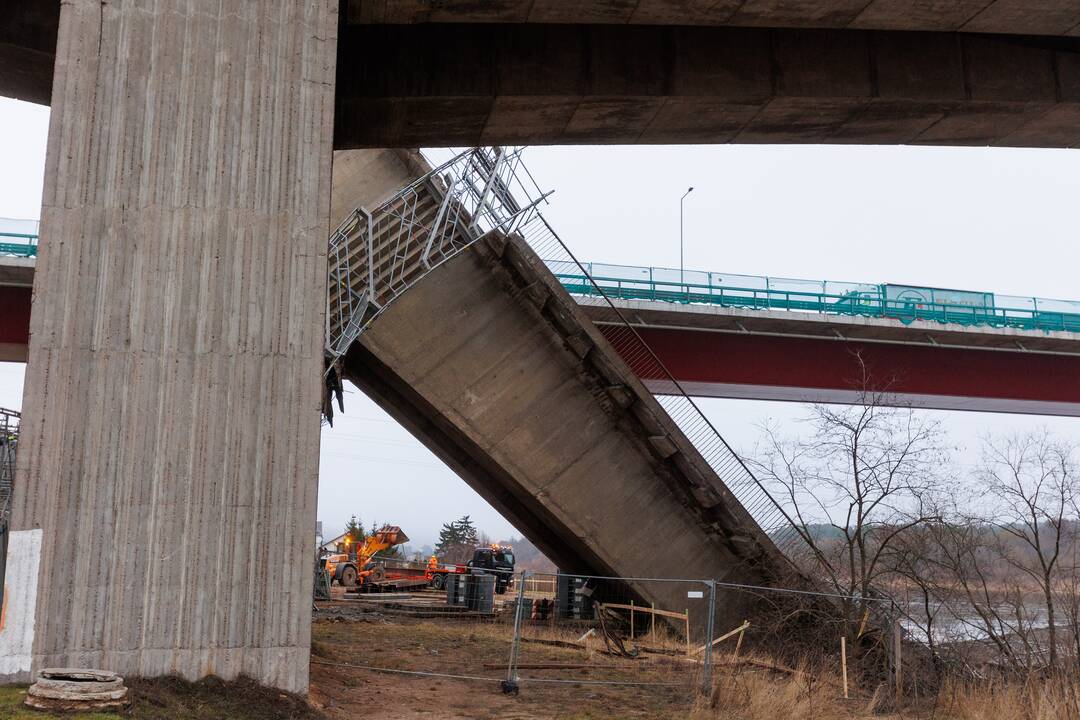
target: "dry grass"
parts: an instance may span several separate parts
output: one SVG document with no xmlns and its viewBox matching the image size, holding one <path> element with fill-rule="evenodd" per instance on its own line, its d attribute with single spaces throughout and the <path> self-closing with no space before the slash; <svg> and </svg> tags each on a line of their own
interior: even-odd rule
<svg viewBox="0 0 1080 720">
<path fill-rule="evenodd" d="M 933 716 L 950 720 L 997 720 L 1004 717 L 1013 720 L 1056 720 L 1080 718 L 1080 687 L 1076 678 L 1061 678 L 1051 680 L 1007 681 L 995 681 L 978 684 L 964 684 L 948 681 L 940 692 Z"/>
<path fill-rule="evenodd" d="M 805 666 L 796 667 L 793 673 L 775 672 L 752 666 L 720 667 L 715 677 L 714 691 L 711 698 L 700 698 L 693 707 L 689 717 L 694 720 L 833 720 L 870 717 L 874 715 L 876 697 L 852 692 L 852 700 L 843 700 L 840 680 L 828 674 L 809 671 Z M 763 666 L 772 664 L 772 659 L 765 657 L 750 657 Z"/>
</svg>

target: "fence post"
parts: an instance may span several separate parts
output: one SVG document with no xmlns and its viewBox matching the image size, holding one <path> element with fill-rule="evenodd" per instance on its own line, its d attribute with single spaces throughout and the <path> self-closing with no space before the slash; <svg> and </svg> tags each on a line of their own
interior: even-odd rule
<svg viewBox="0 0 1080 720">
<path fill-rule="evenodd" d="M 515 610 L 514 629 L 506 680 L 502 684 L 502 691 L 507 694 L 517 694 L 519 689 L 517 684 L 516 667 L 520 641 L 522 608 L 524 603 L 524 594 L 525 582 L 528 575 L 528 570 L 522 570 L 518 586 L 517 600 Z"/>
<path fill-rule="evenodd" d="M 843 695 L 845 699 L 849 699 L 847 666 L 846 651 L 846 636 L 842 634 L 840 638 L 841 644 L 841 664 L 843 688 Z"/>
<path fill-rule="evenodd" d="M 702 691 L 705 696 L 710 696 L 712 688 L 713 650 L 714 628 L 714 621 L 716 606 L 716 580 L 708 580 L 709 595 L 705 634 L 706 645 L 703 669 L 704 674 Z"/>
<path fill-rule="evenodd" d="M 903 686 L 902 677 L 902 629 L 899 617 L 894 620 L 893 626 L 894 664 L 896 703 L 898 708 L 901 702 Z"/>
</svg>

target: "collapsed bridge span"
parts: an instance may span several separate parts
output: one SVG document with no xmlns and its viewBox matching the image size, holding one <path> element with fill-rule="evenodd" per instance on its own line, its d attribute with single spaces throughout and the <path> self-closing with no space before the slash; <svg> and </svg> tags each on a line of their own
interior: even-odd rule
<svg viewBox="0 0 1080 720">
<path fill-rule="evenodd" d="M 329 353 L 342 377 L 353 382 L 423 442 L 565 571 L 632 578 L 710 578 L 735 582 L 765 583 L 787 568 L 780 551 L 745 506 L 747 487 L 739 498 L 726 483 L 734 480 L 746 484 L 749 474 L 725 445 L 714 443 L 710 450 L 727 456 L 706 458 L 659 400 L 644 387 L 631 363 L 644 354 L 618 350 L 596 329 L 550 271 L 551 255 L 559 246 L 535 231 L 547 225 L 525 204 L 517 204 L 500 174 L 513 160 L 506 151 L 487 149 L 459 156 L 458 166 L 441 168 L 416 181 L 371 211 L 361 209 L 347 220 L 331 243 Z M 637 594 L 661 606 L 684 607 L 674 586 L 629 581 Z M 733 619 L 743 609 L 728 604 Z"/>
</svg>

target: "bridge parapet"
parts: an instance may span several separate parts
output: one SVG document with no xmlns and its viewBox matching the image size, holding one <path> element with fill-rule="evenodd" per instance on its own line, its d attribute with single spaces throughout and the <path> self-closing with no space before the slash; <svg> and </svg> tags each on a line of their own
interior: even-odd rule
<svg viewBox="0 0 1080 720">
<path fill-rule="evenodd" d="M 37 247 L 39 235 L 39 222 L 35 220 L 4 218 L 0 218 L 0 256 L 33 257 L 37 256 Z"/>
<path fill-rule="evenodd" d="M 881 283 L 861 283 L 745 275 L 704 271 L 591 263 L 583 263 L 583 271 L 553 260 L 548 265 L 570 293 L 579 296 L 596 296 L 600 294 L 619 300 L 644 301 L 771 311 L 797 311 L 836 316 L 886 318 L 909 324 L 918 321 L 1048 332 L 1080 332 L 1080 302 L 1027 296 L 998 295 L 988 292 Z"/>
</svg>

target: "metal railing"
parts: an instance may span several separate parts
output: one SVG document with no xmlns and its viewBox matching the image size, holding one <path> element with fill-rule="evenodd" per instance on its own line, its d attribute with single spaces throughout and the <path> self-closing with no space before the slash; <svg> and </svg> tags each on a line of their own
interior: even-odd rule
<svg viewBox="0 0 1080 720">
<path fill-rule="evenodd" d="M 9 511 L 15 471 L 15 458 L 18 439 L 19 425 L 21 414 L 15 411 L 0 408 L 0 529 L 6 527 Z"/>
<path fill-rule="evenodd" d="M 608 297 L 624 300 L 640 300 L 686 304 L 699 304 L 755 310 L 803 311 L 823 314 L 886 318 L 908 323 L 919 320 L 974 326 L 1006 327 L 1032 331 L 1059 331 L 1080 332 L 1080 302 L 903 285 L 821 281 L 727 274 L 699 271 L 589 263 L 584 263 L 584 273 L 554 270 L 568 292 L 577 295 L 596 295 L 598 286 Z"/>
<path fill-rule="evenodd" d="M 542 192 L 521 162 L 520 149 L 476 148 L 455 155 L 372 210 L 357 209 L 331 238 L 329 256 L 329 288 L 326 350 L 331 363 L 343 355 L 360 334 L 385 307 L 433 269 L 492 229 L 520 236 L 538 256 L 555 265 L 559 274 L 576 276 L 622 320 L 606 330 L 607 339 L 638 377 L 660 378 L 658 402 L 715 473 L 769 539 L 761 539 L 764 546 L 772 544 L 785 555 L 798 548 L 803 539 L 791 529 L 791 518 L 715 429 L 679 383 L 610 300 L 606 287 L 595 281 L 537 209 L 550 193 Z"/>
<path fill-rule="evenodd" d="M 39 223 L 35 220 L 0 218 L 0 255 L 23 257 L 35 257 L 37 253 L 37 248 L 39 233 Z"/>
<path fill-rule="evenodd" d="M 405 187 L 373 209 L 357 208 L 330 237 L 326 350 L 332 360 L 341 356 L 364 329 L 388 304 L 434 268 L 492 230 L 513 233 L 526 220 L 543 197 L 519 204 L 515 196 L 520 196 L 525 178 L 519 176 L 521 148 L 475 148 L 459 153 Z"/>
</svg>

